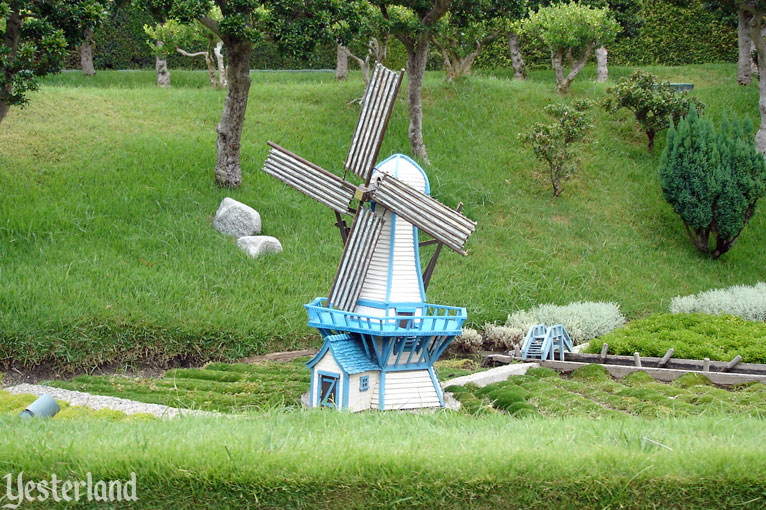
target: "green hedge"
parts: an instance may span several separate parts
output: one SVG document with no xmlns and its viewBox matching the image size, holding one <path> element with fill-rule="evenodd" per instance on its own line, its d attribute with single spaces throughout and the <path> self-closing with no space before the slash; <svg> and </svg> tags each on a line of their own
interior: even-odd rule
<svg viewBox="0 0 766 510">
<path fill-rule="evenodd" d="M 645 23 L 638 37 L 620 40 L 610 49 L 610 63 L 618 65 L 678 65 L 737 61 L 737 40 L 736 27 L 728 20 L 723 20 L 715 13 L 703 8 L 700 0 L 689 0 L 687 7 L 680 7 L 670 0 L 647 0 L 644 10 Z M 153 68 L 155 59 L 147 45 L 143 25 L 153 23 L 147 13 L 128 6 L 117 11 L 95 34 L 94 66 L 98 69 L 124 69 Z M 335 67 L 335 47 L 331 44 L 320 44 L 310 58 L 297 58 L 283 53 L 272 42 L 263 42 L 254 49 L 250 65 L 255 69 L 331 69 Z M 476 68 L 511 68 L 507 40 L 503 37 L 488 46 L 476 60 Z M 549 67 L 549 52 L 539 43 L 523 40 L 522 45 L 525 59 L 530 67 Z M 406 57 L 404 48 L 398 40 L 392 39 L 386 61 L 387 66 L 395 69 L 405 67 Z M 169 68 L 202 69 L 205 65 L 203 59 L 190 59 L 179 55 L 169 58 Z M 432 50 L 428 64 L 428 70 L 442 69 L 442 62 L 438 52 Z M 79 56 L 73 50 L 67 63 L 70 68 L 79 68 Z"/>
</svg>

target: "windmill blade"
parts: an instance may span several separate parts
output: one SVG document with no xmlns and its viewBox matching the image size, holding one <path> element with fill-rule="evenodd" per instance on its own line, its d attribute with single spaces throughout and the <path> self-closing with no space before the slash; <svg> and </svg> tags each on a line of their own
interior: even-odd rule
<svg viewBox="0 0 766 510">
<path fill-rule="evenodd" d="M 352 311 L 358 299 L 373 256 L 374 251 L 383 228 L 384 221 L 382 217 L 366 207 L 360 207 L 344 250 L 328 301 L 330 306 L 343 311 Z"/>
<path fill-rule="evenodd" d="M 263 171 L 341 214 L 349 214 L 349 205 L 353 198 L 356 187 L 337 176 L 302 158 L 272 142 L 267 142 L 272 148 L 264 164 Z"/>
<path fill-rule="evenodd" d="M 388 174 L 382 174 L 372 192 L 371 196 L 374 201 L 433 237 L 452 249 L 465 256 L 464 245 L 467 239 L 475 229 L 476 223 L 457 211 L 450 208 L 433 198 L 409 186 Z"/>
<path fill-rule="evenodd" d="M 348 155 L 344 165 L 345 171 L 350 171 L 364 180 L 366 184 L 369 182 L 395 101 L 403 76 L 403 70 L 398 73 L 391 71 L 379 63 L 375 67 L 372 77 L 363 100 L 362 110 L 354 133 Z"/>
</svg>

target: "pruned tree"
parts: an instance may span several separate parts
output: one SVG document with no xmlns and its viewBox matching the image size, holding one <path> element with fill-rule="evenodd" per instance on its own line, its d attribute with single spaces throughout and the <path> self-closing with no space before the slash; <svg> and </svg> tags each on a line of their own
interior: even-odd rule
<svg viewBox="0 0 766 510">
<path fill-rule="evenodd" d="M 766 193 L 766 164 L 762 155 L 755 150 L 750 120 L 731 123 L 724 117 L 717 136 L 710 120 L 699 116 L 693 107 L 687 116 L 680 121 L 677 127 L 671 127 L 659 170 L 661 184 L 664 196 L 675 212 L 680 215 L 689 237 L 697 249 L 715 259 L 730 250 L 753 215 L 757 201 Z"/>
<path fill-rule="evenodd" d="M 547 105 L 544 109 L 555 121 L 551 124 L 535 123 L 528 132 L 519 135 L 520 140 L 527 143 L 531 146 L 536 157 L 547 164 L 554 197 L 558 197 L 562 191 L 560 182 L 577 171 L 578 167 L 577 155 L 575 151 L 576 144 L 584 142 L 591 128 L 586 112 L 592 106 L 592 102 L 587 100 L 579 100 L 569 104 L 558 103 Z"/>
<path fill-rule="evenodd" d="M 567 92 L 572 82 L 583 68 L 595 48 L 608 45 L 614 40 L 620 28 L 619 24 L 611 17 L 607 8 L 597 8 L 572 2 L 558 4 L 548 7 L 542 7 L 522 23 L 523 31 L 529 37 L 538 39 L 551 51 L 551 60 L 557 82 L 557 92 L 562 94 Z M 565 66 L 569 64 L 568 73 Z"/>
<path fill-rule="evenodd" d="M 338 44 L 338 51 L 343 51 L 345 58 L 351 58 L 358 64 L 364 81 L 365 89 L 369 84 L 371 77 L 371 70 L 376 62 L 382 63 L 386 58 L 391 35 L 389 22 L 379 10 L 367 2 L 360 5 L 359 23 L 352 28 L 345 20 L 339 23 L 338 27 L 333 27 L 333 33 L 341 32 L 346 34 L 351 41 L 346 45 Z"/>
<path fill-rule="evenodd" d="M 94 32 L 98 27 L 108 16 L 110 9 L 116 9 L 123 5 L 124 0 L 111 1 L 109 0 L 94 0 L 91 5 L 94 10 L 91 16 L 79 20 L 80 26 L 77 28 L 82 31 L 82 41 L 78 48 L 80 59 L 81 70 L 84 76 L 91 76 L 95 75 L 95 68 L 93 62 Z"/>
<path fill-rule="evenodd" d="M 746 0 L 740 4 L 740 9 L 745 12 L 748 18 L 748 27 L 750 32 L 750 36 L 756 49 L 759 73 L 761 77 L 765 76 L 764 71 L 766 64 L 766 38 L 762 35 L 766 29 L 766 0 Z M 762 154 L 766 154 L 766 79 L 759 79 L 759 100 L 760 126 L 755 136 L 755 145 L 757 150 Z"/>
<path fill-rule="evenodd" d="M 163 23 L 158 23 L 153 26 L 144 25 L 144 30 L 149 38 L 147 43 L 155 56 L 155 62 L 156 80 L 157 86 L 166 88 L 171 86 L 171 76 L 167 64 L 167 59 L 171 54 L 175 53 L 175 48 L 186 38 L 189 31 L 188 27 L 175 20 L 171 19 Z"/>
<path fill-rule="evenodd" d="M 250 59 L 254 44 L 266 38 L 277 43 L 283 51 L 298 55 L 310 54 L 318 42 L 327 37 L 328 28 L 342 19 L 354 20 L 359 2 L 338 0 L 267 0 L 260 2 L 253 0 L 242 0 L 235 2 L 224 0 L 138 0 L 158 20 L 175 19 L 181 22 L 189 22 L 197 20 L 221 39 L 226 50 L 228 89 L 220 122 L 217 127 L 215 178 L 216 184 L 223 187 L 237 187 L 241 184 L 242 174 L 240 157 L 241 137 L 247 108 L 250 85 Z M 213 6 L 220 8 L 222 18 L 216 21 L 208 14 Z"/>
<path fill-rule="evenodd" d="M 582 3 L 598 8 L 602 8 L 607 7 L 611 15 L 619 25 L 620 29 L 616 36 L 616 40 L 633 38 L 638 36 L 644 21 L 641 15 L 643 4 L 642 0 L 582 0 Z M 604 44 L 594 49 L 597 63 L 597 82 L 606 82 L 608 79 L 608 50 Z"/>
<path fill-rule="evenodd" d="M 439 21 L 438 28 L 432 35 L 432 41 L 441 53 L 448 82 L 471 73 L 472 64 L 484 47 L 502 35 L 510 32 L 514 21 L 521 19 L 526 13 L 524 0 L 452 0 L 449 12 Z"/>
<path fill-rule="evenodd" d="M 660 82 L 654 74 L 639 69 L 629 77 L 621 79 L 617 85 L 607 89 L 607 96 L 603 104 L 606 111 L 614 113 L 623 108 L 630 110 L 641 126 L 647 138 L 648 149 L 649 153 L 653 152 L 656 134 L 670 127 L 671 123 L 678 124 L 681 118 L 689 113 L 690 108 L 694 107 L 697 111 L 702 112 L 706 106 L 696 98 L 688 96 L 672 88 L 668 82 Z"/>
<path fill-rule="evenodd" d="M 76 48 L 81 43 L 83 34 L 79 27 L 94 22 L 101 14 L 101 8 L 95 0 L 0 0 L 0 124 L 12 106 L 22 106 L 28 101 L 27 93 L 37 89 L 39 78 L 47 74 L 59 72 L 69 48 Z"/>
<path fill-rule="evenodd" d="M 387 3 L 376 0 L 372 2 L 378 6 L 382 14 L 391 24 L 391 33 L 403 43 L 407 53 L 408 108 L 410 119 L 408 133 L 412 155 L 429 163 L 422 131 L 422 110 L 421 93 L 431 38 L 440 18 L 446 14 L 450 5 L 450 0 L 403 0 Z"/>
</svg>

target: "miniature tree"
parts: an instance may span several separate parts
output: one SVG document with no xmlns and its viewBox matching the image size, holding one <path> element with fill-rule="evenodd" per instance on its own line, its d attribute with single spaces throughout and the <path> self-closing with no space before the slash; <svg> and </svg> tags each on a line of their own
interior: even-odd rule
<svg viewBox="0 0 766 510">
<path fill-rule="evenodd" d="M 237 187 L 241 184 L 242 174 L 240 159 L 241 138 L 248 101 L 250 85 L 250 58 L 255 44 L 267 38 L 276 42 L 282 51 L 296 55 L 306 55 L 311 53 L 319 41 L 328 34 L 327 29 L 342 19 L 348 20 L 348 26 L 354 26 L 358 3 L 338 0 L 271 0 L 260 2 L 245 0 L 234 2 L 222 0 L 136 0 L 142 5 L 159 21 L 174 19 L 185 24 L 197 20 L 222 40 L 226 51 L 228 90 L 220 121 L 217 126 L 215 177 L 216 185 L 223 187 Z M 219 21 L 209 15 L 210 9 L 216 5 L 223 15 Z"/>
<path fill-rule="evenodd" d="M 608 96 L 602 105 L 606 110 L 613 113 L 623 108 L 632 111 L 647 137 L 648 151 L 652 154 L 657 133 L 668 128 L 672 122 L 677 124 L 682 116 L 686 115 L 692 105 L 700 112 L 704 110 L 705 105 L 693 97 L 687 97 L 685 93 L 678 92 L 666 82 L 659 82 L 654 74 L 638 69 L 630 77 L 621 79 L 617 86 L 607 89 Z"/>
<path fill-rule="evenodd" d="M 390 3 L 380 2 L 374 2 L 379 8 L 384 17 L 391 23 L 391 31 L 394 36 L 401 41 L 407 51 L 408 107 L 410 119 L 408 132 L 412 155 L 428 162 L 427 154 L 422 132 L 422 114 L 421 93 L 432 33 L 436 30 L 439 19 L 447 13 L 450 5 L 450 0 L 398 0 Z"/>
<path fill-rule="evenodd" d="M 520 140 L 531 145 L 535 155 L 538 159 L 547 163 L 554 197 L 560 196 L 562 181 L 578 170 L 578 163 L 572 145 L 585 141 L 591 127 L 586 114 L 592 103 L 586 100 L 574 101 L 571 105 L 561 103 L 548 105 L 543 109 L 556 120 L 553 124 L 546 125 L 541 123 L 535 123 L 528 132 L 520 135 Z"/>
<path fill-rule="evenodd" d="M 37 89 L 39 77 L 58 72 L 62 68 L 68 49 L 79 46 L 84 32 L 79 27 L 96 23 L 102 14 L 102 7 L 94 0 L 80 0 L 76 1 L 62 0 L 0 0 L 0 124 L 5 117 L 11 106 L 23 106 L 27 101 L 27 93 Z"/>
<path fill-rule="evenodd" d="M 688 115 L 680 121 L 677 128 L 671 127 L 659 170 L 663 194 L 676 213 L 680 215 L 690 239 L 701 252 L 710 254 L 713 259 L 717 259 L 732 247 L 754 213 L 757 200 L 766 193 L 766 164 L 762 155 L 755 150 L 753 142 L 752 125 L 747 118 L 742 124 L 736 121 L 730 124 L 725 117 L 717 136 L 711 121 L 698 115 L 692 107 Z"/>
<path fill-rule="evenodd" d="M 512 23 L 525 15 L 525 0 L 452 0 L 449 12 L 441 19 L 437 30 L 432 36 L 432 42 L 439 50 L 443 58 L 447 80 L 451 81 L 461 76 L 470 75 L 473 62 L 485 46 L 510 30 Z"/>
<path fill-rule="evenodd" d="M 595 8 L 574 2 L 540 8 L 536 13 L 531 13 L 529 18 L 522 23 L 522 30 L 529 37 L 538 39 L 551 51 L 551 60 L 557 82 L 557 93 L 566 93 L 574 79 L 584 67 L 594 48 L 607 45 L 613 42 L 620 28 L 618 23 L 610 16 L 608 8 Z M 569 72 L 565 68 L 565 60 L 569 61 Z"/>
<path fill-rule="evenodd" d="M 359 65 L 366 90 L 371 78 L 371 70 L 375 63 L 383 63 L 387 55 L 389 41 L 391 35 L 389 21 L 384 18 L 380 10 L 365 2 L 361 6 L 360 23 L 354 29 L 354 41 L 346 45 L 338 44 L 338 62 L 342 62 L 343 58 L 351 58 Z M 347 32 L 351 30 L 346 20 L 340 22 L 339 27 L 334 27 L 333 32 L 337 33 L 340 26 Z M 336 70 L 336 79 L 344 79 L 347 72 L 347 65 L 344 73 L 340 67 Z"/>
</svg>

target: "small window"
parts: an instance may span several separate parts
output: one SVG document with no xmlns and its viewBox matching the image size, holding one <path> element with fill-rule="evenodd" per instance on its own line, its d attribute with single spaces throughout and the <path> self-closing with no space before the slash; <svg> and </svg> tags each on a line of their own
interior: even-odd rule
<svg viewBox="0 0 766 510">
<path fill-rule="evenodd" d="M 369 388 L 369 376 L 360 376 L 360 385 L 359 390 L 362 391 L 367 391 Z"/>
</svg>

